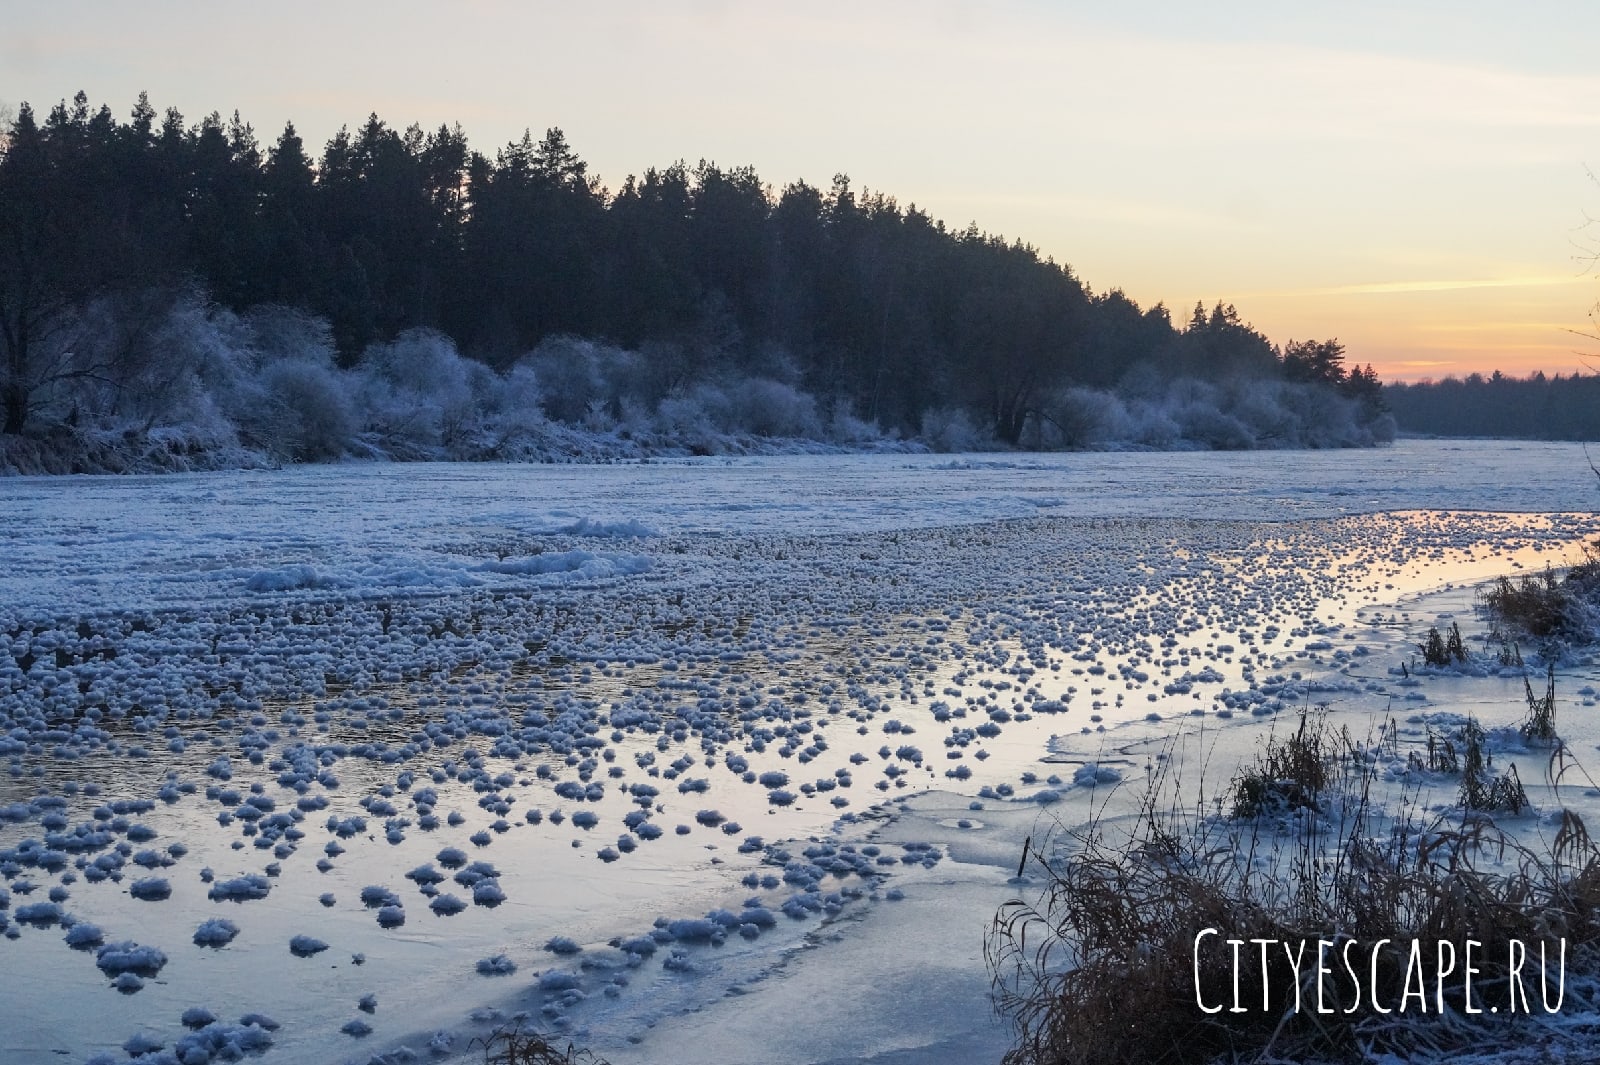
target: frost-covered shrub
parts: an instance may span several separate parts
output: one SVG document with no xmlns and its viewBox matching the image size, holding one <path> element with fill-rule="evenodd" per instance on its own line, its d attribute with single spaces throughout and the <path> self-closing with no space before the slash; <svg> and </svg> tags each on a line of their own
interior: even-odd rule
<svg viewBox="0 0 1600 1065">
<path fill-rule="evenodd" d="M 548 338 L 518 363 L 533 370 L 538 382 L 541 402 L 545 413 L 551 419 L 571 423 L 580 421 L 592 403 L 603 398 L 604 383 L 601 379 L 594 344 L 571 337 Z"/>
<path fill-rule="evenodd" d="M 330 366 L 335 363 L 336 355 L 331 328 L 326 320 L 299 309 L 273 304 L 255 306 L 245 313 L 243 321 L 249 330 L 251 345 L 261 363 L 289 360 L 300 360 Z"/>
<path fill-rule="evenodd" d="M 103 297 L 74 312 L 74 347 L 62 386 L 50 393 L 50 415 L 75 427 L 73 468 L 122 470 L 207 468 L 218 464 L 249 465 L 263 461 L 263 453 L 281 460 L 328 458 L 343 454 L 353 429 L 346 383 L 333 367 L 333 349 L 326 324 L 309 314 L 280 307 L 257 307 L 242 316 L 208 302 L 198 291 L 152 289 Z"/>
<path fill-rule="evenodd" d="M 1179 428 L 1181 437 L 1212 450 L 1244 450 L 1254 447 L 1254 439 L 1249 430 L 1239 419 L 1221 410 L 1217 406 L 1201 401 L 1185 402 L 1171 413 Z"/>
<path fill-rule="evenodd" d="M 634 397 L 623 398 L 620 404 L 620 414 L 618 418 L 618 428 L 621 435 L 627 438 L 648 436 L 656 432 L 656 412 Z"/>
<path fill-rule="evenodd" d="M 877 424 L 858 418 L 850 401 L 844 397 L 834 401 L 828 418 L 827 436 L 830 441 L 840 444 L 859 444 L 875 442 L 883 439 L 883 433 Z"/>
<path fill-rule="evenodd" d="M 207 314 L 215 338 L 199 372 L 220 413 L 237 426 L 243 442 L 284 460 L 315 461 L 338 458 L 348 452 L 358 425 L 348 377 L 336 369 L 330 331 L 325 321 L 298 310 L 270 305 L 253 308 L 238 320 L 225 311 L 213 310 Z"/>
<path fill-rule="evenodd" d="M 397 388 L 409 393 L 466 391 L 464 370 L 454 344 L 447 336 L 430 329 L 412 329 L 401 333 L 393 342 L 370 345 L 364 354 L 361 367 L 366 372 L 380 377 Z"/>
<path fill-rule="evenodd" d="M 615 429 L 618 423 L 618 414 L 614 412 L 621 404 L 612 404 L 601 398 L 595 398 L 588 403 L 579 422 L 582 427 L 593 432 L 607 433 Z"/>
<path fill-rule="evenodd" d="M 1110 393 L 1084 388 L 1069 388 L 1058 393 L 1046 402 L 1036 423 L 1041 447 L 1048 449 L 1093 447 L 1119 441 L 1126 422 L 1126 413 L 1119 398 Z"/>
<path fill-rule="evenodd" d="M 570 336 L 549 337 L 502 374 L 460 354 L 449 336 L 418 328 L 369 347 L 355 370 L 340 370 L 329 323 L 303 310 L 265 304 L 237 314 L 188 289 L 153 288 L 113 294 L 67 310 L 35 344 L 38 356 L 29 398 L 43 432 L 0 440 L 0 472 L 84 472 L 200 469 L 333 459 L 351 454 L 398 459 L 608 459 L 682 449 L 704 454 L 791 447 L 749 439 L 797 437 L 849 446 L 881 444 L 887 435 L 838 396 L 823 405 L 801 388 L 798 365 L 782 347 L 745 344 L 712 313 L 700 333 L 631 350 Z M 1042 448 L 1348 446 L 1393 440 L 1395 422 L 1372 401 L 1352 398 L 1327 385 L 1273 380 L 1164 379 L 1152 364 L 1137 364 L 1110 391 L 1072 386 L 1047 394 L 1030 410 L 1023 445 Z M 936 451 L 966 451 L 998 447 L 981 408 L 927 409 L 921 421 L 921 437 Z"/>
<path fill-rule="evenodd" d="M 528 456 L 533 443 L 549 428 L 541 404 L 542 394 L 535 370 L 525 363 L 518 363 L 503 375 L 496 375 L 480 364 L 473 364 L 473 389 L 480 397 L 482 420 L 478 449 L 481 456 L 506 459 Z"/>
<path fill-rule="evenodd" d="M 209 400 L 210 384 L 218 372 L 231 373 L 238 361 L 237 352 L 249 346 L 249 330 L 231 311 L 209 306 L 195 295 L 187 295 L 167 305 L 148 335 L 148 352 L 121 367 L 118 402 L 119 413 L 146 426 L 191 424 L 207 420 L 215 428 L 214 409 Z"/>
<path fill-rule="evenodd" d="M 734 431 L 742 431 L 760 436 L 821 437 L 821 430 L 815 399 L 784 382 L 763 378 L 751 378 L 739 382 L 728 389 L 733 424 L 727 427 Z"/>
<path fill-rule="evenodd" d="M 132 424 L 152 425 L 164 422 L 188 381 L 188 352 L 170 352 L 178 366 L 172 374 L 159 360 L 156 338 L 175 295 L 168 289 L 149 289 L 100 297 L 66 314 L 65 328 L 49 330 L 38 354 L 40 382 L 51 382 L 32 398 L 46 401 L 46 417 L 65 418 L 79 425 L 106 426 Z"/>
<path fill-rule="evenodd" d="M 925 409 L 921 418 L 921 438 L 935 451 L 948 453 L 979 450 L 992 446 L 992 438 L 978 429 L 966 411 L 960 408 L 946 407 Z"/>
<path fill-rule="evenodd" d="M 1367 446 L 1392 438 L 1392 426 L 1351 398 L 1323 385 L 1267 379 L 1236 379 L 1218 383 L 1182 377 L 1167 383 L 1163 391 L 1153 391 L 1148 381 L 1120 384 L 1115 392 L 1075 387 L 1047 396 L 1029 425 L 1025 443 L 1045 449 L 1120 447 L 1236 449 L 1267 447 L 1326 447 Z"/>
<path fill-rule="evenodd" d="M 660 433 L 681 443 L 696 453 L 708 454 L 716 451 L 719 427 L 728 417 L 728 399 L 720 390 L 710 385 L 702 385 L 687 393 L 670 394 L 660 401 L 656 410 L 655 427 Z"/>
<path fill-rule="evenodd" d="M 1230 411 L 1250 428 L 1258 446 L 1332 447 L 1369 446 L 1393 436 L 1381 437 L 1374 430 L 1374 423 L 1381 415 L 1367 409 L 1357 400 L 1341 394 L 1326 386 L 1303 382 L 1259 381 L 1236 385 L 1230 398 Z"/>
<path fill-rule="evenodd" d="M 649 375 L 639 354 L 594 341 L 568 336 L 559 336 L 546 339 L 518 362 L 533 369 L 539 382 L 544 412 L 549 418 L 571 424 L 587 424 L 596 428 L 609 428 L 620 413 L 623 398 L 635 398 L 649 404 L 656 398 L 650 394 Z"/>
<path fill-rule="evenodd" d="M 519 364 L 512 367 L 500 380 L 500 386 L 492 409 L 502 424 L 509 425 L 514 423 L 522 426 L 535 427 L 544 424 L 545 418 L 542 409 L 542 394 L 537 376 L 533 369 L 525 364 Z"/>
<path fill-rule="evenodd" d="M 1180 435 L 1179 427 L 1161 404 L 1135 400 L 1124 408 L 1128 419 L 1126 439 L 1139 446 L 1157 449 L 1169 449 L 1175 446 Z"/>
<path fill-rule="evenodd" d="M 209 388 L 207 371 L 211 363 L 229 363 L 232 350 L 248 347 L 248 332 L 236 316 L 208 305 L 198 294 L 164 288 L 153 288 L 105 295 L 67 313 L 60 328 L 49 331 L 38 346 L 36 379 L 42 384 L 33 398 L 44 421 L 63 421 L 84 429 L 103 428 L 144 432 L 161 426 L 189 427 Z M 219 426 L 213 421 L 204 430 L 214 432 Z"/>
<path fill-rule="evenodd" d="M 1227 399 L 1229 413 L 1244 425 L 1255 446 L 1279 447 L 1298 444 L 1309 427 L 1305 417 L 1283 405 L 1285 390 L 1293 387 L 1270 381 L 1254 381 L 1235 385 Z M 1327 396 L 1334 406 L 1338 403 L 1335 397 Z M 1316 411 L 1304 412 L 1315 415 Z"/>
<path fill-rule="evenodd" d="M 652 371 L 641 354 L 563 336 L 548 341 L 518 363 L 518 369 L 529 366 L 536 375 L 543 409 L 550 418 L 597 432 L 610 432 L 619 428 L 634 436 L 660 435 L 700 452 L 718 451 L 725 435 L 825 437 L 815 398 L 782 380 L 766 377 L 748 377 L 659 390 L 661 374 Z M 831 424 L 836 432 L 855 440 L 877 439 L 877 430 L 850 415 L 847 408 Z"/>
<path fill-rule="evenodd" d="M 482 430 L 482 411 L 495 387 L 492 371 L 462 358 L 449 338 L 433 330 L 413 329 L 400 334 L 392 343 L 370 345 L 362 359 L 359 398 L 364 430 L 375 434 L 382 448 L 401 457 L 435 457 L 442 451 L 458 458 L 470 450 L 471 441 Z"/>
<path fill-rule="evenodd" d="M 278 456 L 296 461 L 322 461 L 338 458 L 347 452 L 359 424 L 343 377 L 335 370 L 306 360 L 270 363 L 259 375 L 260 405 L 248 418 L 254 438 Z"/>
</svg>

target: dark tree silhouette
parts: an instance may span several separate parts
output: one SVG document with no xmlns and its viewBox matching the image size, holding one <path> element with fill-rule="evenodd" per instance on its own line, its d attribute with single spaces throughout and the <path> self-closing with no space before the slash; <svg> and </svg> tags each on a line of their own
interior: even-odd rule
<svg viewBox="0 0 1600 1065">
<path fill-rule="evenodd" d="M 489 157 L 472 149 L 459 126 L 397 128 L 375 114 L 332 137 L 314 160 L 292 122 L 265 148 L 242 116 L 214 113 L 191 125 L 174 109 L 160 115 L 142 94 L 125 124 L 80 94 L 41 124 L 24 104 L 0 144 L 0 399 L 5 433 L 22 433 L 60 382 L 103 374 L 114 389 L 131 375 L 74 351 L 73 330 L 91 307 L 151 308 L 196 288 L 235 313 L 271 303 L 325 319 L 343 367 L 357 366 L 370 346 L 418 329 L 441 330 L 471 358 L 502 372 L 536 349 L 548 370 L 582 346 L 547 346 L 558 337 L 582 337 L 635 350 L 630 401 L 652 403 L 709 384 L 761 379 L 814 396 L 822 412 L 865 418 L 892 432 L 916 433 L 928 411 L 958 411 L 999 441 L 1017 444 L 1067 388 L 1114 389 L 1131 400 L 1153 396 L 1175 378 L 1303 382 L 1335 404 L 1340 390 L 1381 409 L 1381 390 L 1371 369 L 1346 371 L 1337 340 L 1291 343 L 1281 354 L 1228 304 L 1199 307 L 1181 329 L 1162 305 L 1144 310 L 1117 289 L 1096 296 L 1067 267 L 972 225 L 955 230 L 882 192 L 858 189 L 841 173 L 824 189 L 796 180 L 775 193 L 752 169 L 703 161 L 648 170 L 607 191 L 558 127 L 517 139 Z M 160 359 L 150 344 L 123 345 Z"/>
</svg>

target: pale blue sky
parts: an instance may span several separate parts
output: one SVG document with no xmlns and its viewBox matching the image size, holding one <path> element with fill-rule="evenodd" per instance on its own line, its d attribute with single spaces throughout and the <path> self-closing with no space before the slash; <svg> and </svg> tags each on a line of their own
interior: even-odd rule
<svg viewBox="0 0 1600 1065">
<path fill-rule="evenodd" d="M 1146 305 L 1164 299 L 1181 317 L 1195 301 L 1227 300 L 1276 340 L 1339 335 L 1355 358 L 1397 378 L 1485 368 L 1571 372 L 1595 348 L 1567 330 L 1588 328 L 1600 281 L 1582 262 L 1585 210 L 1600 215 L 1600 190 L 1584 167 L 1600 168 L 1600 4 L 1586 3 L 1122 3 L 864 3 L 849 5 L 612 2 L 608 4 L 292 2 L 254 6 L 168 2 L 13 6 L 0 45 L 0 101 L 45 106 L 82 88 L 123 116 L 140 90 L 194 118 L 236 108 L 269 140 L 291 118 L 313 145 L 375 110 L 393 124 L 461 122 L 475 146 L 489 152 L 529 128 L 558 126 L 606 183 L 679 158 L 752 165 L 776 187 L 798 177 L 823 185 L 839 170 L 946 220 L 1028 239 L 1099 290 L 1119 286 Z"/>
</svg>

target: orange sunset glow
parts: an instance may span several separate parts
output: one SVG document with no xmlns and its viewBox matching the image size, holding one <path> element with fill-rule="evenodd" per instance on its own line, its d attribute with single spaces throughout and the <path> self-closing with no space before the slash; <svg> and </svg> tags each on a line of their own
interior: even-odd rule
<svg viewBox="0 0 1600 1065">
<path fill-rule="evenodd" d="M 1599 284 L 1591 268 L 1600 191 L 1586 168 L 1600 165 L 1600 84 L 1587 43 L 1600 39 L 1600 9 L 1566 2 L 1465 10 L 1445 3 L 1327 5 L 1289 12 L 1265 3 L 1230 3 L 1198 13 L 1181 4 L 877 3 L 848 12 L 798 5 L 612 3 L 601 8 L 478 2 L 447 18 L 429 5 L 280 4 L 270 19 L 249 11 L 91 4 L 16 12 L 0 45 L 0 104 L 48 106 L 82 88 L 94 99 L 129 106 L 140 91 L 191 116 L 235 109 L 266 132 L 292 119 L 312 146 L 374 111 L 396 125 L 458 122 L 484 149 L 557 125 L 607 186 L 677 159 L 752 166 L 775 190 L 798 178 L 824 186 L 839 171 L 947 222 L 1023 240 L 1065 264 L 1096 292 L 1118 287 L 1145 307 L 1163 301 L 1181 321 L 1196 302 L 1226 302 L 1275 341 L 1334 336 L 1388 380 L 1483 371 L 1569 373 L 1583 368 Z"/>
</svg>

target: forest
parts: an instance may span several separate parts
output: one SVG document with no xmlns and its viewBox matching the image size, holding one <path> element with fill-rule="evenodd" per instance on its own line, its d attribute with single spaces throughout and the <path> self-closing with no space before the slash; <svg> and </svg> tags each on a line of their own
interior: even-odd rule
<svg viewBox="0 0 1600 1065">
<path fill-rule="evenodd" d="M 267 144 L 237 114 L 191 122 L 140 97 L 125 121 L 80 94 L 40 115 L 21 104 L 0 136 L 0 471 L 124 468 L 139 462 L 187 466 L 345 458 L 538 458 L 744 450 L 790 439 L 852 447 L 915 443 L 937 448 L 1225 448 L 1370 445 L 1393 437 L 1384 388 L 1370 367 L 1348 366 L 1338 340 L 1272 342 L 1223 301 L 1176 321 L 1164 305 L 1143 308 L 1116 288 L 1098 292 L 1028 243 L 946 223 L 837 174 L 825 188 L 798 179 L 776 190 L 750 168 L 676 162 L 606 187 L 556 128 L 483 154 L 457 126 L 396 128 L 375 115 L 312 152 L 290 122 Z"/>
<path fill-rule="evenodd" d="M 1496 371 L 1487 376 L 1480 373 L 1414 383 L 1393 383 L 1383 386 L 1384 397 L 1401 428 L 1407 432 L 1440 436 L 1467 436 L 1574 441 L 1600 440 L 1600 379 L 1594 373 L 1546 376 L 1542 371 L 1520 379 Z"/>
</svg>

